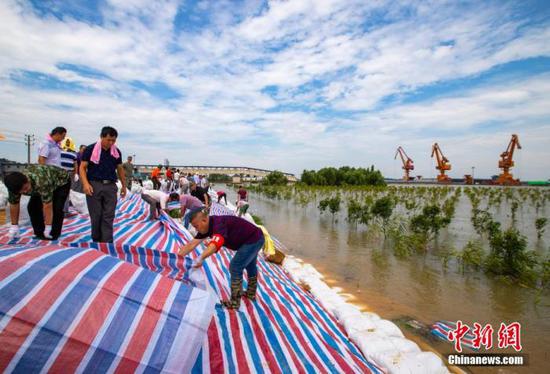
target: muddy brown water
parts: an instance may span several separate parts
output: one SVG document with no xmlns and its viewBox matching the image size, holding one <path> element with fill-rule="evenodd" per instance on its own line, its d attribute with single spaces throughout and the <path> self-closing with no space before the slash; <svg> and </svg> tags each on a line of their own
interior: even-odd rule
<svg viewBox="0 0 550 374">
<path fill-rule="evenodd" d="M 517 284 L 489 277 L 480 271 L 472 270 L 461 272 L 453 260 L 445 268 L 440 257 L 433 253 L 441 246 L 451 246 L 456 249 L 462 248 L 469 240 L 479 238 L 470 223 L 471 204 L 467 197 L 462 194 L 452 224 L 440 234 L 436 249 L 425 255 L 414 255 L 406 259 L 397 259 L 381 239 L 373 238 L 365 226 L 352 227 L 345 221 L 345 208 L 333 219 L 330 213 L 319 213 L 315 202 L 302 207 L 292 201 L 274 200 L 255 193 L 250 193 L 250 212 L 261 217 L 270 232 L 288 247 L 289 253 L 316 267 L 324 276 L 329 285 L 340 288 L 350 296 L 350 301 L 387 319 L 412 318 L 429 325 L 438 320 L 462 321 L 472 326 L 475 321 L 483 325 L 490 323 L 495 331 L 493 335 L 494 347 L 498 344 L 497 332 L 502 322 L 509 323 L 516 321 L 521 323 L 522 354 L 527 354 L 529 365 L 521 367 L 469 367 L 464 369 L 474 373 L 550 373 L 550 294 L 548 290 L 541 293 Z M 518 210 L 516 227 L 529 239 L 529 247 L 543 254 L 548 254 L 550 242 L 550 227 L 545 233 L 541 240 L 537 240 L 534 224 L 535 217 L 550 217 L 550 207 L 544 206 L 537 211 L 526 201 Z M 424 338 L 404 327 L 406 335 L 418 341 L 426 342 L 440 353 L 454 353 L 453 347 L 448 343 Z M 505 227 L 511 223 L 510 208 L 504 200 L 500 207 L 492 210 L 495 218 Z M 512 350 L 493 348 L 490 353 L 516 353 Z M 226 187 L 230 199 L 235 202 L 235 192 Z"/>
</svg>

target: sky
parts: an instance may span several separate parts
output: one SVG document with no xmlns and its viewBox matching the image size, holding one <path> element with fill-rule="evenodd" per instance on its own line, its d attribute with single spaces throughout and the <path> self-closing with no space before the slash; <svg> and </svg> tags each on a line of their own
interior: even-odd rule
<svg viewBox="0 0 550 374">
<path fill-rule="evenodd" d="M 27 156 L 23 134 L 34 134 L 38 143 L 54 126 L 64 126 L 78 145 L 97 141 L 101 127 L 109 124 L 119 131 L 118 145 L 124 155 L 135 154 L 137 163 L 156 164 L 168 159 L 171 165 L 228 165 L 275 169 L 299 175 L 303 170 L 332 166 L 376 167 L 389 177 L 401 177 L 401 163 L 393 158 L 397 147 L 401 145 L 415 162 L 414 176 L 435 177 L 435 161 L 430 157 L 432 144 L 436 141 L 452 165 L 451 176 L 459 178 L 474 171 L 475 178 L 499 174 L 498 159 L 515 132 L 523 148 L 515 153 L 514 175 L 525 180 L 550 178 L 550 1 L 463 1 L 305 0 L 293 1 L 83 0 L 63 1 L 47 0 L 0 0 L 0 133 L 8 139 L 0 142 L 0 157 L 24 162 Z"/>
</svg>

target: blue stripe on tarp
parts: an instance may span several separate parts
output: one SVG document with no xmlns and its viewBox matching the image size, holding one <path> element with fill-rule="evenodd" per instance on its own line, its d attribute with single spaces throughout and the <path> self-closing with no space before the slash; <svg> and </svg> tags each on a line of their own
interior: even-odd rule
<svg viewBox="0 0 550 374">
<path fill-rule="evenodd" d="M 317 300 L 314 299 L 287 278 L 285 279 L 278 275 L 281 284 L 293 297 L 296 301 L 296 305 L 304 310 L 305 308 L 304 303 L 296 296 L 295 298 L 295 292 L 298 292 L 310 301 L 310 305 L 325 322 L 339 340 L 350 352 L 352 354 L 358 358 L 370 369 L 375 372 L 381 372 L 371 361 L 365 359 L 365 358 L 359 351 L 354 344 L 350 342 L 348 338 L 344 336 L 340 329 L 336 325 L 334 321 L 329 318 L 326 311 L 322 309 Z M 265 267 L 269 268 L 270 273 L 275 272 L 270 267 L 270 265 L 265 263 L 265 261 L 261 260 Z M 325 332 L 323 327 L 319 326 L 320 331 Z M 316 320 L 308 313 L 312 321 Z M 354 361 L 352 365 L 356 366 L 357 365 Z M 338 343 L 331 338 L 331 341 Z"/>
<path fill-rule="evenodd" d="M 132 334 L 136 332 L 129 330 L 135 317 L 141 306 L 145 302 L 144 298 L 149 291 L 157 277 L 156 274 L 146 271 L 141 271 L 125 295 L 121 295 L 122 301 L 118 307 L 113 318 L 104 333 L 102 338 L 84 370 L 85 373 L 106 373 L 113 361 L 124 347 L 121 346 L 127 334 Z"/>
<path fill-rule="evenodd" d="M 279 338 L 275 333 L 276 326 L 273 327 L 271 322 L 266 314 L 262 308 L 255 305 L 255 308 L 258 314 L 261 324 L 261 326 L 265 335 L 266 339 L 273 350 L 274 353 L 277 360 L 277 364 L 280 366 L 282 373 L 289 373 L 292 371 L 288 365 L 286 356 L 282 349 Z"/>
<path fill-rule="evenodd" d="M 46 257 L 32 264 L 29 268 L 6 284 L 0 290 L 0 315 L 4 315 L 18 303 L 26 297 L 37 284 L 49 273 L 55 270 L 63 262 L 72 257 L 76 257 L 88 250 L 86 249 L 79 249 L 70 248 L 53 252 Z M 33 259 L 29 259 L 31 262 Z"/>
<path fill-rule="evenodd" d="M 82 276 L 78 282 L 59 305 L 52 315 L 44 324 L 23 355 L 14 369 L 15 373 L 21 373 L 38 372 L 43 367 L 78 314 L 85 306 L 98 284 L 112 269 L 121 262 L 109 257 L 104 257 Z"/>
<path fill-rule="evenodd" d="M 226 317 L 226 312 L 220 304 L 216 304 L 215 310 L 221 329 L 222 330 L 217 332 L 220 333 L 223 344 L 221 340 L 220 343 L 222 345 L 228 365 L 228 369 L 230 374 L 235 374 L 236 372 L 232 349 L 233 344 L 230 336 L 229 335 L 229 331 L 231 331 L 230 321 Z"/>
<path fill-rule="evenodd" d="M 18 253 L 19 252 L 23 252 L 36 247 L 31 247 L 30 248 L 28 244 L 24 245 L 20 245 L 18 246 L 14 245 L 10 245 L 9 249 L 0 249 L 0 259 L 7 256 Z"/>
<path fill-rule="evenodd" d="M 180 285 L 175 297 L 161 332 L 155 344 L 155 347 L 151 355 L 149 366 L 145 369 L 144 373 L 156 373 L 162 370 L 170 352 L 173 343 L 179 328 L 183 320 L 186 309 L 193 292 L 192 288 L 184 285 Z"/>
<path fill-rule="evenodd" d="M 203 353 L 203 349 L 201 349 L 199 353 L 196 361 L 191 371 L 191 374 L 202 374 L 203 372 L 202 364 L 203 356 L 202 358 Z"/>
<path fill-rule="evenodd" d="M 296 315 L 292 305 L 284 298 L 280 296 L 279 301 L 291 314 L 295 315 L 298 323 L 301 327 L 307 339 L 311 342 L 313 350 L 319 357 L 321 362 L 323 362 L 330 368 L 334 364 L 330 360 L 324 353 L 321 348 L 318 344 L 316 339 L 309 332 L 309 327 L 305 326 L 302 321 L 299 315 Z M 276 292 L 275 288 L 272 284 L 270 277 L 264 277 L 263 279 L 269 284 L 265 284 Z M 271 300 L 266 296 L 265 301 L 271 304 Z M 301 346 L 297 342 L 292 345 Z M 300 331 L 296 331 L 297 335 Z M 289 334 L 289 340 L 291 337 Z M 294 341 L 293 337 L 291 341 Z M 297 351 L 300 349 L 296 349 Z"/>
<path fill-rule="evenodd" d="M 244 313 L 236 313 L 241 321 L 242 326 L 243 334 L 247 342 L 247 346 L 248 346 L 252 361 L 253 364 L 257 373 L 263 373 L 264 371 L 261 361 L 260 356 L 256 347 L 257 343 L 254 338 L 254 334 L 251 328 L 250 323 L 247 317 Z"/>
<path fill-rule="evenodd" d="M 286 321 L 282 317 L 276 310 L 269 297 L 263 298 L 268 307 L 274 312 L 273 316 L 279 327 L 283 331 L 284 335 L 289 342 L 296 355 L 300 361 L 304 366 L 308 373 L 316 373 L 317 369 L 313 367 L 310 363 L 308 359 L 304 354 L 299 343 L 296 341 L 288 327 Z"/>
</svg>

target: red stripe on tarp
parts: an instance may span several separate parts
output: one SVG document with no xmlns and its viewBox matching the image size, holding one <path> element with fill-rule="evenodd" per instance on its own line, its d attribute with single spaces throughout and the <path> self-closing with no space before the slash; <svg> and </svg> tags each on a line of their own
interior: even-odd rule
<svg viewBox="0 0 550 374">
<path fill-rule="evenodd" d="M 24 251 L 9 258 L 0 258 L 0 281 L 6 278 L 21 268 L 24 264 L 49 252 L 52 252 L 52 250 L 59 250 L 58 246 L 53 245 L 49 245 L 41 248 Z"/>
<path fill-rule="evenodd" d="M 252 302 L 245 300 L 245 303 L 248 314 L 250 317 L 250 322 L 260 349 L 262 353 L 263 353 L 268 364 L 269 368 L 272 373 L 283 373 L 277 364 L 277 361 L 271 347 L 268 343 L 264 333 L 262 326 L 258 322 L 254 312 L 254 307 Z"/>
<path fill-rule="evenodd" d="M 142 357 L 151 342 L 151 338 L 154 332 L 158 322 L 163 312 L 164 306 L 171 291 L 174 286 L 174 281 L 167 278 L 161 278 L 153 292 L 145 307 L 146 309 L 142 316 L 124 353 L 115 373 L 128 373 L 135 372 L 139 365 Z"/>
<path fill-rule="evenodd" d="M 207 332 L 208 338 L 208 344 L 210 367 L 210 372 L 215 373 L 224 373 L 224 353 L 221 346 L 220 338 L 218 332 L 219 329 L 216 323 L 216 317 L 212 319 Z"/>
<path fill-rule="evenodd" d="M 112 308 L 120 296 L 120 292 L 122 291 L 133 274 L 139 269 L 134 266 L 129 264 L 122 264 L 109 278 L 102 287 L 102 288 L 92 301 L 88 303 L 88 308 L 69 337 L 49 371 L 53 373 L 70 372 L 75 372 L 105 321 Z"/>
<path fill-rule="evenodd" d="M 30 292 L 36 292 L 36 294 L 27 302 L 23 308 L 14 315 L 1 333 L 2 348 L 0 351 L 0 371 L 5 370 L 14 356 L 21 347 L 29 335 L 74 278 L 95 260 L 103 255 L 94 251 L 87 251 L 82 253 L 62 267 L 58 269 L 52 268 L 51 271 L 56 273 L 38 290 L 34 289 Z"/>
</svg>

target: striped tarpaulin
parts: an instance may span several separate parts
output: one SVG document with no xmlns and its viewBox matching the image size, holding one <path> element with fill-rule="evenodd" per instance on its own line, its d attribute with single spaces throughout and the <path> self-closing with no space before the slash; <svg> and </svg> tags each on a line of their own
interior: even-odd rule
<svg viewBox="0 0 550 374">
<path fill-rule="evenodd" d="M 24 245 L 5 245 L 0 248 L 0 365 L 0 371 L 25 373 L 34 372 L 133 372 L 137 371 L 158 372 L 188 372 L 195 362 L 210 323 L 214 300 L 209 293 L 105 254 L 98 250 L 53 244 L 41 246 L 32 243 Z"/>
<path fill-rule="evenodd" d="M 193 372 L 226 372 L 230 373 L 271 372 L 277 373 L 298 372 L 317 373 L 322 372 L 345 373 L 352 372 L 383 372 L 376 364 L 364 358 L 354 344 L 350 342 L 341 326 L 311 295 L 299 286 L 278 266 L 259 258 L 260 275 L 257 302 L 251 302 L 244 298 L 239 312 L 225 310 L 218 303 L 211 309 L 213 313 L 201 351 L 193 366 Z M 115 222 L 115 244 L 91 244 L 88 217 L 82 214 L 66 219 L 63 234 L 58 243 L 31 241 L 32 228 L 25 228 L 23 237 L 15 244 L 0 246 L 2 250 L 16 251 L 49 244 L 59 252 L 71 250 L 81 253 L 94 253 L 99 257 L 152 274 L 157 277 L 176 284 L 180 281 L 203 288 L 217 299 L 229 297 L 229 265 L 233 252 L 224 248 L 205 262 L 201 269 L 189 271 L 192 258 L 196 258 L 204 248 L 202 244 L 187 259 L 176 255 L 178 248 L 191 239 L 191 235 L 180 223 L 163 214 L 159 221 L 148 221 L 148 205 L 141 201 L 137 194 L 119 202 Z M 210 214 L 235 214 L 221 204 L 213 203 Z M 0 244 L 7 229 L 0 227 Z M 79 364 L 78 369 L 86 368 L 89 363 Z M 153 350 L 151 358 L 157 355 Z M 109 370 L 113 371 L 114 366 L 109 366 Z M 76 360 L 86 360 L 88 356 Z"/>
</svg>

